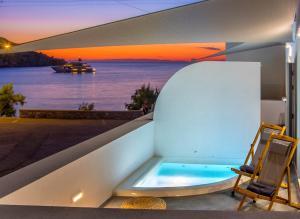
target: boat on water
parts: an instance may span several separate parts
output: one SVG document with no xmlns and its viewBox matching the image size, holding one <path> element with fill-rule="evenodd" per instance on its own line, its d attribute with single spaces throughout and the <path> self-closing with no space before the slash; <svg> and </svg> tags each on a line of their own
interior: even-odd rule
<svg viewBox="0 0 300 219">
<path fill-rule="evenodd" d="M 75 74 L 80 73 L 92 73 L 96 72 L 96 69 L 90 66 L 89 64 L 80 62 L 71 62 L 63 65 L 53 66 L 52 65 L 52 69 L 57 73 L 71 73 Z"/>
</svg>

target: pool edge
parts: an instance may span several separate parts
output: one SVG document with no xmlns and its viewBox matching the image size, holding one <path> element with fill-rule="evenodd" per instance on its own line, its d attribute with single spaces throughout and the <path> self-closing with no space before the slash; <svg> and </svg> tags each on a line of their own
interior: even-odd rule
<svg viewBox="0 0 300 219">
<path fill-rule="evenodd" d="M 132 174 L 123 181 L 113 192 L 113 196 L 130 197 L 143 197 L 147 196 L 156 197 L 170 197 L 189 196 L 205 194 L 222 191 L 229 189 L 233 187 L 236 180 L 237 176 L 218 182 L 209 184 L 192 186 L 178 187 L 163 187 L 159 188 L 143 187 L 135 187 L 133 186 L 139 178 L 146 174 L 158 165 L 165 159 L 158 157 L 153 157 L 139 168 Z M 246 180 L 241 180 L 242 182 Z"/>
</svg>

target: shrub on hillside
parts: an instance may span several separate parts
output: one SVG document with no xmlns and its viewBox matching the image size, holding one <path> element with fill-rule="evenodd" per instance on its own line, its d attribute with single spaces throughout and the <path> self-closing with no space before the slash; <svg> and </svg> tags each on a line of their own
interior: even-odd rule
<svg viewBox="0 0 300 219">
<path fill-rule="evenodd" d="M 155 89 L 151 88 L 150 84 L 146 85 L 144 84 L 140 87 L 142 88 L 137 89 L 135 92 L 131 97 L 131 103 L 126 103 L 125 106 L 127 110 L 143 110 L 144 114 L 146 114 L 152 111 L 155 103 L 159 94 L 159 90 L 157 88 Z"/>
</svg>

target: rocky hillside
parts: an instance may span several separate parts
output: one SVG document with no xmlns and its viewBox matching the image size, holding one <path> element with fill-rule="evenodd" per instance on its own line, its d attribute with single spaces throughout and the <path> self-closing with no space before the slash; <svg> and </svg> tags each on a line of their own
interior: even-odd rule
<svg viewBox="0 0 300 219">
<path fill-rule="evenodd" d="M 64 64 L 67 62 L 65 60 L 52 57 L 50 57 L 42 53 L 34 52 L 24 52 L 22 53 L 16 53 L 0 54 L 0 68 L 3 67 L 37 67 L 44 66 L 59 65 Z M 13 46 L 18 44 L 11 42 L 4 38 L 0 37 L 0 49 L 4 49 L 7 44 Z"/>
</svg>

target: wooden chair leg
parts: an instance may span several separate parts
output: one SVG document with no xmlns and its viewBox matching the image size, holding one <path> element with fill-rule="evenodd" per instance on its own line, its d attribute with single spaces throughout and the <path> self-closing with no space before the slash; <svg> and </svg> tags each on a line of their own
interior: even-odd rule
<svg viewBox="0 0 300 219">
<path fill-rule="evenodd" d="M 287 182 L 288 196 L 288 201 L 290 205 L 292 201 L 291 200 L 291 180 L 290 169 L 288 166 L 287 171 Z"/>
<path fill-rule="evenodd" d="M 235 195 L 235 191 L 238 185 L 241 178 L 241 175 L 239 175 L 236 181 L 232 191 L 231 194 L 233 197 Z"/>
<path fill-rule="evenodd" d="M 296 209 L 300 210 L 300 203 L 295 203 L 291 202 L 289 205 L 292 207 L 296 208 Z"/>
<path fill-rule="evenodd" d="M 239 211 L 239 209 L 240 211 L 246 199 L 246 195 L 244 195 L 241 201 L 237 210 Z"/>
<path fill-rule="evenodd" d="M 268 211 L 270 211 L 272 207 L 274 202 L 272 201 L 271 201 L 268 208 Z"/>
</svg>

